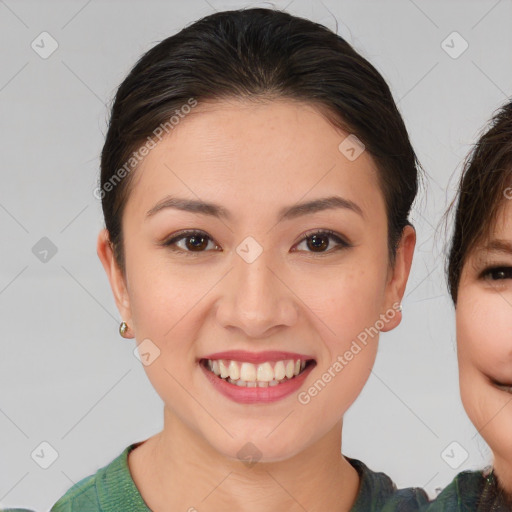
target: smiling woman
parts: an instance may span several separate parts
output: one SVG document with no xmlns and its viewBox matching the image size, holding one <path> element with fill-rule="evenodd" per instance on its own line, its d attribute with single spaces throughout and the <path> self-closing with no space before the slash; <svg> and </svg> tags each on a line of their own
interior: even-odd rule
<svg viewBox="0 0 512 512">
<path fill-rule="evenodd" d="M 512 345 L 511 341 L 512 269 L 512 206 L 510 193 L 512 185 L 512 103 L 508 103 L 498 111 L 468 157 L 459 185 L 455 222 L 448 263 L 448 278 L 452 298 L 456 308 L 456 325 L 460 391 L 463 404 L 468 415 L 479 432 L 492 450 L 494 458 L 492 466 L 480 471 L 465 471 L 460 473 L 427 510 L 431 512 L 474 510 L 480 512 L 512 511 Z"/>
<path fill-rule="evenodd" d="M 342 417 L 363 388 L 375 360 L 379 332 L 393 329 L 402 321 L 400 303 L 408 279 L 415 243 L 415 231 L 407 220 L 417 189 L 419 165 L 389 88 L 378 72 L 340 37 L 322 26 L 277 10 L 251 9 L 215 13 L 161 42 L 142 56 L 117 91 L 101 161 L 101 195 L 106 228 L 99 235 L 97 248 L 123 321 L 119 332 L 126 338 L 135 338 L 147 376 L 164 403 L 164 429 L 147 440 L 128 446 L 112 463 L 74 485 L 51 510 L 55 512 L 72 510 L 191 511 L 353 511 L 414 510 L 427 496 L 416 488 L 398 491 L 389 477 L 341 454 Z M 125 166 L 145 145 L 144 158 Z M 112 176 L 124 176 L 113 185 Z"/>
</svg>

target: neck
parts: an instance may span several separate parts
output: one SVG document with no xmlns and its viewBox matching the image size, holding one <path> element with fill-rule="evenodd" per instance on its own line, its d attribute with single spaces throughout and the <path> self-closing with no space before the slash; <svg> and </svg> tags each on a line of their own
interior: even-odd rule
<svg viewBox="0 0 512 512">
<path fill-rule="evenodd" d="M 340 512 L 348 512 L 356 499 L 359 485 L 358 473 L 341 454 L 341 421 L 321 438 L 288 459 L 277 462 L 258 462 L 252 465 L 225 457 L 216 450 L 169 411 L 165 408 L 164 419 L 164 429 L 131 452 L 129 459 L 130 471 L 135 482 L 148 506 L 155 512 L 172 509 L 203 512 L 233 509 L 243 512 L 268 511 L 317 512 L 325 510 Z"/>
</svg>

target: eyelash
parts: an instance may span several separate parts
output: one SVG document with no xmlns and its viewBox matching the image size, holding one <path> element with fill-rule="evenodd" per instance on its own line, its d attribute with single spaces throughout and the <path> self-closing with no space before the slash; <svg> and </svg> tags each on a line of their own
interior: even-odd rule
<svg viewBox="0 0 512 512">
<path fill-rule="evenodd" d="M 174 235 L 170 238 L 163 241 L 162 245 L 169 248 L 172 251 L 178 254 L 189 254 L 196 256 L 207 251 L 191 251 L 184 249 L 174 247 L 176 243 L 184 239 L 193 237 L 196 234 L 213 241 L 205 232 L 198 230 L 185 230 Z M 305 233 L 303 237 L 296 243 L 299 244 L 315 236 L 327 236 L 336 241 L 339 245 L 336 247 L 316 254 L 314 251 L 305 251 L 309 252 L 316 257 L 322 257 L 323 255 L 330 254 L 334 251 L 352 247 L 349 243 L 334 232 L 330 230 L 316 230 Z"/>
<path fill-rule="evenodd" d="M 492 281 L 501 281 L 505 279 L 512 279 L 512 267 L 506 266 L 497 266 L 488 268 L 481 272 L 480 277 L 484 279 L 489 279 Z M 497 272 L 503 272 L 506 276 L 496 279 L 492 278 L 492 274 Z"/>
</svg>

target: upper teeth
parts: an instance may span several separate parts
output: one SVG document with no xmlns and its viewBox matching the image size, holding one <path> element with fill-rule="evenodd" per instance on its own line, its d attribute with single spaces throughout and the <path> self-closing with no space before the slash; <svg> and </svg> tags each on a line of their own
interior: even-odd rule
<svg viewBox="0 0 512 512">
<path fill-rule="evenodd" d="M 275 381 L 280 381 L 286 378 L 290 379 L 294 376 L 299 374 L 306 366 L 306 361 L 296 360 L 282 360 L 274 362 L 264 362 L 259 364 L 255 364 L 248 362 L 242 362 L 231 360 L 211 360 L 207 359 L 207 367 L 214 373 L 222 378 L 230 379 L 234 381 L 239 380 L 251 383 L 263 382 L 268 383 Z"/>
</svg>

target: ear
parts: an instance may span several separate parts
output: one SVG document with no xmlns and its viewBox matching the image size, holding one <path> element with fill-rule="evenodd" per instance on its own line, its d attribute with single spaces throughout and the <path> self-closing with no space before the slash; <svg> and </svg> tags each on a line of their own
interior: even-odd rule
<svg viewBox="0 0 512 512">
<path fill-rule="evenodd" d="M 387 317 L 388 319 L 381 331 L 384 332 L 390 331 L 400 324 L 402 317 L 402 311 L 396 308 L 402 301 L 411 268 L 416 240 L 416 233 L 413 226 L 409 225 L 404 227 L 402 234 L 396 253 L 395 265 L 390 270 L 388 280 L 386 287 L 385 299 L 386 311 L 394 310 L 396 314 L 391 318 Z"/>
<path fill-rule="evenodd" d="M 124 274 L 117 263 L 114 254 L 112 245 L 110 241 L 108 230 L 104 229 L 99 232 L 97 243 L 97 253 L 108 277 L 117 307 L 123 320 L 128 324 L 132 332 L 131 314 L 131 310 L 129 297 Z"/>
</svg>

